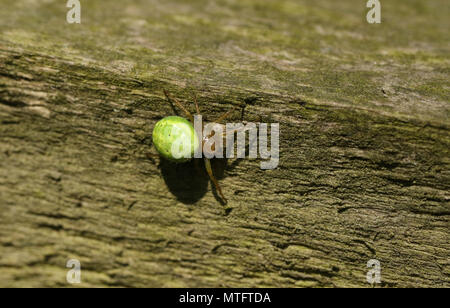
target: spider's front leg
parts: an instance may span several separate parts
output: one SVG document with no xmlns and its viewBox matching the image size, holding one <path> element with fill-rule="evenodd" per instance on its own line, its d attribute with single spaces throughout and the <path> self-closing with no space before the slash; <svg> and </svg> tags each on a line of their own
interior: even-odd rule
<svg viewBox="0 0 450 308">
<path fill-rule="evenodd" d="M 205 167 L 208 174 L 211 180 L 215 186 L 216 190 L 219 194 L 225 204 L 227 204 L 227 200 L 223 194 L 223 193 L 219 184 L 213 173 L 211 165 L 210 159 L 206 158 L 204 159 L 205 163 Z"/>
</svg>

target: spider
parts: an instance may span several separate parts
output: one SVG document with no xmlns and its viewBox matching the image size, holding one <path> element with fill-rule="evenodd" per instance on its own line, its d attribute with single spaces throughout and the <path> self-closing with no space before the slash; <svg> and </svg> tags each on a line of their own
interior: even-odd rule
<svg viewBox="0 0 450 308">
<path fill-rule="evenodd" d="M 152 136 L 154 145 L 161 157 L 176 163 L 183 163 L 188 161 L 194 157 L 195 149 L 201 146 L 202 154 L 206 171 L 211 181 L 214 185 L 224 204 L 227 204 L 227 201 L 218 182 L 213 173 L 210 159 L 206 157 L 205 153 L 210 153 L 204 146 L 215 134 L 215 130 L 205 136 L 200 140 L 194 128 L 194 116 L 183 104 L 173 97 L 164 89 L 163 91 L 168 101 L 172 104 L 174 104 L 183 111 L 187 119 L 179 116 L 169 116 L 164 118 L 157 122 L 154 128 Z M 214 123 L 220 123 L 230 116 L 235 109 L 234 108 L 219 117 Z M 200 115 L 200 110 L 198 104 L 196 95 L 194 95 L 194 102 L 196 110 L 196 114 Z M 215 152 L 215 144 L 213 144 L 210 149 Z M 221 137 L 225 139 L 225 131 Z M 206 126 L 202 123 L 202 130 Z M 188 147 L 182 145 L 187 143 Z M 182 144 L 178 143 L 181 139 Z"/>
</svg>

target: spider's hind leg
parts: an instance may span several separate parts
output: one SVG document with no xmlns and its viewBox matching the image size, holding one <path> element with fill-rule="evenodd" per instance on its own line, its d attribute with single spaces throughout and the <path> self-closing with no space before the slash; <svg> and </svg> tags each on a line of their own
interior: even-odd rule
<svg viewBox="0 0 450 308">
<path fill-rule="evenodd" d="M 194 123 L 194 119 L 193 115 L 189 111 L 183 104 L 169 94 L 167 90 L 163 89 L 163 91 L 169 102 L 174 103 L 183 111 L 191 122 Z"/>
<path fill-rule="evenodd" d="M 200 111 L 198 103 L 198 99 L 196 94 L 194 91 L 194 102 L 196 109 L 197 115 L 200 115 L 201 114 Z"/>
</svg>

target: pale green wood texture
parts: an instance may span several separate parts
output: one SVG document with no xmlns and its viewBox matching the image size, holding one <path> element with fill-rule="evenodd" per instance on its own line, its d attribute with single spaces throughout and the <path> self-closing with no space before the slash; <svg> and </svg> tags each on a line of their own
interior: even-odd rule
<svg viewBox="0 0 450 308">
<path fill-rule="evenodd" d="M 365 1 L 275 1 L 225 0 L 82 1 L 82 24 L 67 25 L 65 1 L 2 0 L 0 4 L 0 286 L 67 286 L 65 262 L 73 258 L 81 260 L 83 286 L 219 287 L 331 287 L 366 286 L 366 262 L 374 257 L 382 262 L 382 286 L 450 287 L 449 238 L 450 139 L 449 128 L 449 13 L 447 0 L 382 1 L 382 24 L 372 26 L 365 21 Z M 281 161 L 278 170 L 260 171 L 258 160 L 229 160 L 225 171 L 223 162 L 215 162 L 229 205 L 221 206 L 210 187 L 207 177 L 199 177 L 193 165 L 173 165 L 151 158 L 153 125 L 162 117 L 175 114 L 161 92 L 164 87 L 183 102 L 192 101 L 192 91 L 196 89 L 203 113 L 213 119 L 233 106 L 238 107 L 231 120 L 280 122 Z"/>
</svg>

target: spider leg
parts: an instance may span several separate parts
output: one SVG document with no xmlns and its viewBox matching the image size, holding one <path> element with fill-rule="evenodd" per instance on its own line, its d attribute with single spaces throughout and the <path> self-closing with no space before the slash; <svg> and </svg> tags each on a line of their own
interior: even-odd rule
<svg viewBox="0 0 450 308">
<path fill-rule="evenodd" d="M 194 91 L 194 101 L 196 109 L 197 114 L 200 115 L 200 110 L 198 105 L 198 101 L 196 93 Z"/>
<path fill-rule="evenodd" d="M 209 159 L 205 158 L 205 164 L 206 170 L 217 191 L 221 197 L 225 204 L 227 204 L 227 200 L 224 196 L 222 192 L 221 188 L 217 180 L 214 176 L 212 170 L 211 163 Z"/>
<path fill-rule="evenodd" d="M 237 133 L 244 132 L 248 131 L 252 129 L 251 127 L 244 126 L 242 127 L 235 128 L 229 131 L 229 132 L 233 134 Z M 227 137 L 226 132 L 227 134 L 228 130 L 224 130 L 222 133 L 222 137 L 224 142 L 224 144 L 226 144 L 225 142 Z M 248 124 L 246 123 L 248 122 L 243 122 L 244 125 Z M 254 124 L 259 125 L 259 123 L 256 123 Z M 213 133 L 212 135 L 214 135 Z M 210 135 L 209 137 L 211 137 Z"/>
<path fill-rule="evenodd" d="M 215 122 L 215 123 L 219 123 L 226 119 L 236 108 L 235 106 L 234 108 L 225 113 L 218 118 Z"/>
<path fill-rule="evenodd" d="M 240 133 L 242 132 L 246 132 L 252 129 L 251 127 L 244 126 L 242 127 L 234 128 L 233 130 L 227 131 L 229 130 L 224 130 L 221 136 L 222 140 L 223 147 L 226 148 L 228 147 L 228 138 L 227 133 L 229 132 L 232 134 Z M 254 144 L 257 140 L 258 139 L 253 139 L 255 140 L 249 140 L 249 143 L 244 150 L 244 154 L 245 156 L 245 151 L 247 151 L 250 146 Z M 245 120 L 242 124 L 246 125 L 248 124 Z M 234 148 L 234 143 L 229 145 Z M 239 157 L 242 152 L 239 152 L 237 156 Z M 254 123 L 258 126 L 259 126 L 259 122 Z"/>
<path fill-rule="evenodd" d="M 176 99 L 171 96 L 164 88 L 163 90 L 165 95 L 169 101 L 170 102 L 174 102 L 179 108 L 183 110 L 183 111 L 191 122 L 194 123 L 194 118 L 192 114 L 187 110 L 183 104 Z"/>
</svg>

